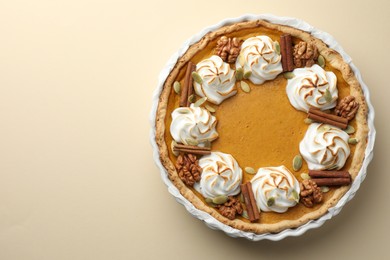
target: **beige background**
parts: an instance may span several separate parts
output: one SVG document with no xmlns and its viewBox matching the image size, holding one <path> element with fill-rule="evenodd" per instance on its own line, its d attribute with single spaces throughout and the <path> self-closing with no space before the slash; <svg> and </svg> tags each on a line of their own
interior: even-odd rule
<svg viewBox="0 0 390 260">
<path fill-rule="evenodd" d="M 349 1 L 327 0 L 320 4 L 313 1 L 259 1 L 249 0 L 221 1 L 199 0 L 192 3 L 185 1 L 66 0 L 8 1 L 2 0 L 0 7 L 0 259 L 10 260 L 33 259 L 255 259 L 269 258 L 298 259 L 312 257 L 327 259 L 360 259 L 387 254 L 390 206 L 388 199 L 390 178 L 389 141 L 390 84 L 389 86 L 389 1 Z M 150 127 L 148 121 L 152 95 L 157 83 L 157 76 L 169 58 L 185 40 L 202 29 L 225 18 L 238 16 L 246 13 L 272 13 L 277 15 L 298 17 L 333 35 L 354 59 L 371 91 L 371 99 L 376 109 L 377 140 L 374 160 L 370 166 L 368 177 L 355 197 L 340 214 L 319 229 L 310 231 L 298 238 L 289 238 L 277 243 L 269 241 L 254 242 L 231 238 L 218 231 L 210 230 L 200 221 L 192 217 L 169 194 L 152 159 L 152 150 L 148 140 Z"/>
</svg>

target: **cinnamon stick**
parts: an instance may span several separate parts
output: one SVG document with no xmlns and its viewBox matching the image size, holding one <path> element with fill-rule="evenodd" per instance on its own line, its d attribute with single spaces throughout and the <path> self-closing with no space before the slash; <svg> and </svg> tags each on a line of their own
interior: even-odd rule
<svg viewBox="0 0 390 260">
<path fill-rule="evenodd" d="M 175 149 L 174 147 L 174 151 L 176 151 L 186 153 L 201 155 L 207 155 L 211 154 L 211 151 L 202 150 L 198 150 L 182 149 Z"/>
<path fill-rule="evenodd" d="M 312 180 L 319 186 L 338 186 L 349 185 L 351 182 L 351 178 L 313 178 Z"/>
<path fill-rule="evenodd" d="M 288 71 L 292 71 L 294 70 L 293 55 L 292 39 L 290 34 L 289 34 L 287 35 L 286 36 L 286 43 L 287 61 L 287 65 Z"/>
<path fill-rule="evenodd" d="M 255 221 L 255 218 L 252 206 L 251 207 L 251 203 L 250 196 L 248 190 L 248 186 L 246 184 L 242 184 L 241 187 L 241 191 L 244 198 L 244 202 L 246 206 L 248 214 L 249 219 L 251 222 Z"/>
<path fill-rule="evenodd" d="M 186 74 L 185 73 L 184 83 L 182 87 L 182 89 L 180 99 L 180 107 L 185 107 L 189 106 L 189 100 L 188 102 L 189 92 L 191 92 L 193 91 L 189 89 L 192 89 L 192 72 L 194 68 L 194 65 L 190 60 L 187 65 Z"/>
<path fill-rule="evenodd" d="M 206 155 L 211 154 L 211 148 L 205 147 L 192 146 L 188 145 L 179 144 L 175 144 L 173 148 L 174 151 L 178 151 L 179 152 L 195 154 L 200 155 Z"/>
<path fill-rule="evenodd" d="M 194 150 L 204 150 L 211 151 L 211 148 L 209 147 L 203 147 L 195 146 L 180 144 L 176 144 L 175 143 L 174 148 L 178 148 Z"/>
<path fill-rule="evenodd" d="M 332 120 L 313 114 L 308 114 L 308 118 L 313 120 L 319 122 L 332 125 L 338 127 L 342 129 L 344 129 L 348 126 L 346 125 Z"/>
<path fill-rule="evenodd" d="M 259 220 L 260 216 L 259 214 L 259 210 L 257 206 L 257 205 L 252 188 L 252 186 L 250 182 L 248 182 L 246 183 L 250 199 L 252 208 L 254 215 L 254 220 L 252 221 L 256 221 Z"/>
<path fill-rule="evenodd" d="M 346 129 L 348 125 L 348 120 L 342 117 L 341 117 L 334 115 L 325 113 L 319 110 L 320 109 L 309 108 L 308 117 L 308 118 L 313 120 L 319 122 L 327 124 L 333 125 L 342 129 Z"/>
<path fill-rule="evenodd" d="M 309 107 L 309 112 L 314 114 L 328 118 L 334 121 L 340 122 L 346 124 L 348 124 L 348 119 L 333 114 L 329 114 L 321 111 L 321 110 L 311 107 L 310 109 Z"/>
<path fill-rule="evenodd" d="M 288 70 L 287 63 L 287 52 L 285 47 L 286 43 L 285 41 L 285 37 L 282 35 L 280 38 L 280 47 L 282 62 L 282 66 L 283 72 L 286 72 Z"/>
<path fill-rule="evenodd" d="M 323 171 L 313 170 L 309 170 L 309 176 L 312 178 L 351 178 L 351 177 L 348 171 Z"/>
<path fill-rule="evenodd" d="M 282 64 L 283 72 L 285 72 L 292 71 L 294 68 L 292 42 L 292 38 L 290 34 L 283 34 L 280 39 L 280 46 L 282 58 Z"/>
</svg>

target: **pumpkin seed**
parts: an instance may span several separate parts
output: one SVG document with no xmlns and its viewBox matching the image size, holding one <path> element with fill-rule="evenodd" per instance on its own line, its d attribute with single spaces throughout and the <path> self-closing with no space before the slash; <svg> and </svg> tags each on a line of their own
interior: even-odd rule
<svg viewBox="0 0 390 260">
<path fill-rule="evenodd" d="M 333 99 L 330 91 L 328 90 L 330 89 L 326 89 L 325 94 L 324 92 L 324 97 L 327 103 L 328 101 L 328 103 L 332 102 Z"/>
<path fill-rule="evenodd" d="M 189 145 L 197 146 L 199 143 L 197 140 L 189 138 L 185 139 L 185 142 Z"/>
<path fill-rule="evenodd" d="M 314 122 L 313 120 L 309 118 L 305 118 L 304 121 L 304 123 L 309 125 Z"/>
<path fill-rule="evenodd" d="M 295 74 L 292 72 L 285 72 L 283 75 L 284 78 L 287 79 L 291 79 L 295 77 Z"/>
<path fill-rule="evenodd" d="M 176 113 L 183 114 L 187 114 L 191 112 L 187 109 L 185 108 L 181 108 L 183 109 L 179 109 L 175 110 L 178 112 Z"/>
<path fill-rule="evenodd" d="M 348 141 L 349 144 L 357 144 L 358 143 L 358 139 L 354 138 L 349 138 Z"/>
<path fill-rule="evenodd" d="M 216 109 L 213 107 L 207 104 L 206 103 L 205 107 L 208 111 L 212 113 L 216 112 Z"/>
<path fill-rule="evenodd" d="M 240 215 L 244 218 L 249 219 L 249 218 L 248 214 L 246 210 L 243 210 L 242 214 Z"/>
<path fill-rule="evenodd" d="M 355 133 L 355 129 L 352 125 L 348 125 L 346 129 L 344 130 L 347 134 L 351 134 Z"/>
<path fill-rule="evenodd" d="M 195 101 L 195 95 L 193 94 L 188 97 L 188 101 L 191 103 L 194 103 Z"/>
<path fill-rule="evenodd" d="M 273 206 L 275 202 L 275 198 L 274 197 L 270 197 L 267 201 L 267 206 L 269 207 Z"/>
<path fill-rule="evenodd" d="M 317 60 L 318 64 L 318 65 L 322 67 L 323 69 L 325 66 L 325 58 L 321 55 L 320 54 Z"/>
<path fill-rule="evenodd" d="M 203 80 L 201 76 L 196 72 L 194 72 L 196 71 L 192 72 L 192 77 L 195 82 L 199 84 L 202 84 Z"/>
<path fill-rule="evenodd" d="M 254 168 L 250 167 L 245 167 L 245 172 L 247 172 L 249 174 L 255 174 L 256 172 Z"/>
<path fill-rule="evenodd" d="M 195 107 L 199 107 L 206 102 L 207 98 L 208 97 L 204 97 L 200 99 L 195 102 L 194 105 Z"/>
<path fill-rule="evenodd" d="M 236 72 L 235 76 L 237 80 L 242 80 L 244 75 L 244 72 L 242 68 L 238 68 L 236 71 Z"/>
<path fill-rule="evenodd" d="M 301 155 L 296 155 L 293 160 L 293 167 L 294 171 L 299 171 L 301 169 L 303 160 Z"/>
<path fill-rule="evenodd" d="M 244 92 L 249 93 L 251 89 L 250 88 L 248 84 L 246 82 L 242 81 L 240 83 L 241 88 Z"/>
<path fill-rule="evenodd" d="M 212 207 L 216 207 L 216 204 L 214 204 L 211 198 L 206 198 L 205 201 L 208 205 Z"/>
<path fill-rule="evenodd" d="M 174 90 L 176 94 L 180 94 L 181 89 L 181 85 L 180 82 L 176 81 L 175 81 L 173 85 Z"/>
<path fill-rule="evenodd" d="M 293 189 L 291 194 L 294 200 L 297 202 L 299 201 L 299 196 L 298 192 L 294 189 Z"/>
<path fill-rule="evenodd" d="M 171 144 L 171 150 L 174 155 L 174 156 L 178 156 L 179 154 L 179 152 L 175 150 L 174 151 L 174 147 L 177 143 L 174 141 L 172 141 Z"/>
<path fill-rule="evenodd" d="M 308 175 L 310 174 L 305 173 L 301 173 L 301 175 L 300 175 L 303 180 L 310 179 L 312 178 Z"/>
<path fill-rule="evenodd" d="M 223 195 L 219 195 L 221 196 L 218 196 L 212 199 L 212 201 L 213 203 L 218 205 L 223 204 L 228 200 L 228 196 Z"/>
<path fill-rule="evenodd" d="M 239 63 L 243 68 L 245 64 L 245 58 L 241 55 L 239 55 L 238 58 Z"/>
<path fill-rule="evenodd" d="M 206 198 L 205 201 L 207 203 L 212 203 L 212 199 L 210 198 Z"/>
<path fill-rule="evenodd" d="M 201 143 L 205 146 L 204 147 L 210 148 L 211 147 L 211 143 L 210 140 L 206 140 L 203 142 Z"/>
<path fill-rule="evenodd" d="M 244 80 L 245 79 L 247 79 L 252 75 L 252 71 L 245 71 L 243 75 Z"/>
<path fill-rule="evenodd" d="M 330 190 L 328 186 L 321 186 L 320 188 L 323 193 L 325 193 L 329 191 Z"/>
<path fill-rule="evenodd" d="M 278 55 L 280 55 L 280 46 L 279 42 L 275 41 L 275 50 Z"/>
</svg>

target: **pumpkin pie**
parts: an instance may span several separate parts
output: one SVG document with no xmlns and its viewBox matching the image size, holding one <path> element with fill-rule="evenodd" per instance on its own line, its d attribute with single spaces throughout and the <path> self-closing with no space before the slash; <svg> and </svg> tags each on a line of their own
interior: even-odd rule
<svg viewBox="0 0 390 260">
<path fill-rule="evenodd" d="M 370 130 L 367 122 L 368 106 L 360 84 L 349 64 L 343 60 L 341 55 L 318 38 L 303 30 L 258 19 L 229 24 L 207 33 L 180 56 L 164 81 L 155 116 L 155 141 L 158 147 L 159 159 L 170 181 L 185 199 L 199 211 L 209 214 L 213 219 L 237 230 L 256 234 L 275 233 L 299 227 L 326 214 L 348 191 L 361 170 Z"/>
</svg>

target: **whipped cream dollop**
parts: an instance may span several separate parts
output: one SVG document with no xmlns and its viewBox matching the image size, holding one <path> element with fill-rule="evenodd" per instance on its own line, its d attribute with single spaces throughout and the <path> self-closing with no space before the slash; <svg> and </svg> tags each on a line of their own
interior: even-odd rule
<svg viewBox="0 0 390 260">
<path fill-rule="evenodd" d="M 216 130 L 216 126 L 217 122 L 216 118 L 210 114 L 210 112 L 203 108 L 199 107 L 195 107 L 192 103 L 190 107 L 180 107 L 175 109 L 172 113 L 172 121 L 170 127 L 170 132 L 173 138 L 176 142 L 181 143 L 188 145 L 191 145 L 194 141 L 200 144 L 207 141 L 212 141 L 218 138 L 218 134 Z"/>
<path fill-rule="evenodd" d="M 286 91 L 291 104 L 295 109 L 307 112 L 311 106 L 323 110 L 331 109 L 336 106 L 338 97 L 337 80 L 336 75 L 332 72 L 326 71 L 315 63 L 312 67 L 306 68 L 298 68 L 293 71 L 295 76 L 291 79 L 288 80 Z M 327 100 L 326 95 L 330 95 Z"/>
<path fill-rule="evenodd" d="M 260 168 L 251 181 L 253 191 L 257 205 L 261 211 L 267 212 L 272 211 L 280 213 L 286 212 L 288 208 L 294 206 L 298 203 L 300 191 L 299 183 L 293 174 L 284 166 L 277 167 L 268 167 Z"/>
<path fill-rule="evenodd" d="M 193 186 L 206 198 L 214 198 L 223 195 L 228 196 L 232 196 L 237 195 L 240 191 L 240 186 L 242 182 L 242 170 L 239 166 L 237 162 L 232 155 L 219 152 L 213 152 L 209 155 L 203 156 L 199 161 L 199 165 L 202 169 L 201 179 L 199 183 Z"/>
<path fill-rule="evenodd" d="M 224 100 L 236 94 L 237 92 L 235 85 L 236 78 L 235 77 L 235 71 L 231 69 L 229 64 L 224 62 L 219 56 L 214 55 L 209 58 L 204 60 L 203 60 L 196 65 L 196 71 L 202 79 L 202 83 L 200 84 L 194 81 L 194 87 L 197 94 L 202 97 L 207 97 L 208 101 L 215 104 L 220 104 Z"/>
<path fill-rule="evenodd" d="M 244 72 L 250 71 L 252 72 L 249 78 L 250 81 L 255 84 L 262 84 L 267 80 L 271 80 L 277 77 L 282 71 L 281 59 L 281 55 L 277 53 L 275 46 L 277 44 L 271 38 L 267 36 L 261 35 L 262 36 L 251 37 L 244 41 L 241 47 L 240 55 L 238 57 L 236 63 L 236 69 L 242 68 Z"/>
<path fill-rule="evenodd" d="M 337 170 L 341 169 L 344 165 L 350 153 L 350 149 L 348 143 L 349 135 L 344 131 L 336 127 L 330 125 L 317 123 L 312 123 L 308 128 L 303 140 L 300 143 L 300 153 L 306 161 L 310 170 L 324 170 L 328 169 Z"/>
</svg>

